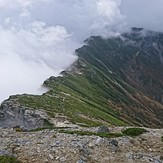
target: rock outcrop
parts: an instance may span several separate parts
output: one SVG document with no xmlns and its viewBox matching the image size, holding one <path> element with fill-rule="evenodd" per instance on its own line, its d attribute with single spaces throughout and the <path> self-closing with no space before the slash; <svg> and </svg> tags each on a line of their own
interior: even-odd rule
<svg viewBox="0 0 163 163">
<path fill-rule="evenodd" d="M 3 128 L 20 128 L 21 130 L 28 131 L 33 130 L 39 128 L 50 128 L 55 126 L 56 127 L 76 127 L 79 125 L 73 124 L 69 121 L 67 117 L 61 114 L 56 113 L 55 116 L 56 117 L 50 117 L 45 110 L 37 108 L 38 109 L 35 109 L 21 105 L 18 101 L 17 98 L 20 96 L 12 96 L 7 100 L 6 100 L 1 104 L 0 109 L 0 127 Z M 22 96 L 24 95 L 19 95 Z"/>
<path fill-rule="evenodd" d="M 30 130 L 38 128 L 42 128 L 46 126 L 46 123 L 48 123 L 48 117 L 46 113 L 42 111 L 38 110 L 36 110 L 26 107 L 20 106 L 20 105 L 16 100 L 16 98 L 10 98 L 10 99 L 5 101 L 1 104 L 0 111 L 0 127 L 7 128 L 20 128 L 24 130 Z"/>
</svg>

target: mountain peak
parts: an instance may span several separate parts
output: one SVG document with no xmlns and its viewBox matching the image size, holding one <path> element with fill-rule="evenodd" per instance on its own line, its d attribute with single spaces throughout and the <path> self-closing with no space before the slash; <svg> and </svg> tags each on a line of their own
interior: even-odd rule
<svg viewBox="0 0 163 163">
<path fill-rule="evenodd" d="M 132 27 L 131 30 L 133 32 L 139 32 L 145 29 L 142 28 Z"/>
</svg>

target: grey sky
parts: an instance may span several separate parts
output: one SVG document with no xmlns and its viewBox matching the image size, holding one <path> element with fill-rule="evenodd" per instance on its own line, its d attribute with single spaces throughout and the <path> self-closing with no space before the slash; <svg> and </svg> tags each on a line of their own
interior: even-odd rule
<svg viewBox="0 0 163 163">
<path fill-rule="evenodd" d="M 163 15 L 163 0 L 122 0 L 121 10 L 121 14 L 125 15 L 126 17 L 125 21 L 130 27 L 133 26 L 143 27 L 147 29 L 158 31 L 163 31 L 163 23 L 162 19 Z"/>
</svg>

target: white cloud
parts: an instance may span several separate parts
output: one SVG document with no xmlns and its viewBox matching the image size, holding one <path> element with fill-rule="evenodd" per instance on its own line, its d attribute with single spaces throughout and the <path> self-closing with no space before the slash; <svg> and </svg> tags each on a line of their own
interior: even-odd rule
<svg viewBox="0 0 163 163">
<path fill-rule="evenodd" d="M 0 0 L 0 7 L 10 7 L 8 6 L 17 8 L 20 7 L 27 8 L 28 7 L 36 4 L 37 5 L 39 3 L 49 3 L 51 1 L 55 1 L 53 0 L 14 0 L 14 3 L 13 0 Z"/>
<path fill-rule="evenodd" d="M 4 7 L 10 4 L 11 1 L 9 0 L 0 0 L 0 7 Z"/>
<path fill-rule="evenodd" d="M 22 17 L 30 17 L 30 14 L 28 10 L 26 9 L 22 9 L 22 11 L 19 15 L 20 19 Z"/>
<path fill-rule="evenodd" d="M 97 16 L 92 24 L 91 29 L 92 30 L 94 31 L 94 34 L 103 36 L 104 37 L 113 36 L 111 35 L 119 34 L 117 33 L 123 31 L 123 28 L 125 25 L 124 17 L 121 14 L 120 10 L 121 0 L 99 0 L 96 2 L 97 10 Z"/>
<path fill-rule="evenodd" d="M 1 35 L 0 44 L 0 73 L 1 77 L 0 92 L 1 90 L 0 100 L 7 98 L 10 94 L 21 93 L 34 93 L 36 94 L 41 92 L 38 89 L 41 84 L 44 80 L 53 75 L 57 76 L 60 72 L 70 65 L 74 60 L 75 62 L 76 57 L 73 53 L 75 48 L 77 48 L 76 43 L 72 42 L 69 35 L 64 27 L 60 26 L 48 26 L 43 22 L 37 21 L 30 24 L 29 23 L 26 27 L 18 28 L 14 26 L 10 28 L 5 29 L 4 27 L 0 27 L 0 37 Z"/>
<path fill-rule="evenodd" d="M 115 21 L 111 18 L 114 18 L 116 15 L 117 13 L 119 17 L 120 16 L 121 16 L 119 8 L 120 4 L 121 4 L 120 1 L 110 0 L 111 1 L 105 0 L 100 0 L 96 2 L 97 6 L 97 10 L 101 16 L 107 17 L 111 19 L 109 20 L 110 22 Z"/>
<path fill-rule="evenodd" d="M 1 101 L 8 97 L 9 95 L 13 95 L 16 93 L 31 93 L 38 94 L 42 93 L 42 90 L 40 88 L 41 83 L 49 76 L 52 75 L 58 75 L 59 72 L 55 71 L 54 71 L 42 63 L 38 64 L 31 61 L 29 62 L 21 59 L 17 56 L 4 56 L 6 57 L 1 57 L 0 71 L 1 77 L 1 82 L 0 91 L 1 89 L 0 99 Z"/>
</svg>

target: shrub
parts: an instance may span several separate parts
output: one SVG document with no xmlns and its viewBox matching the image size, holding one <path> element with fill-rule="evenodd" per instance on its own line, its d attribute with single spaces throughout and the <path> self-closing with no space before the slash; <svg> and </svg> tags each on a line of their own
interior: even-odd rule
<svg viewBox="0 0 163 163">
<path fill-rule="evenodd" d="M 127 129 L 122 131 L 123 134 L 129 136 L 138 136 L 148 131 L 142 128 L 129 128 Z"/>
<path fill-rule="evenodd" d="M 23 132 L 23 129 L 19 128 L 14 128 L 16 132 Z"/>
</svg>

